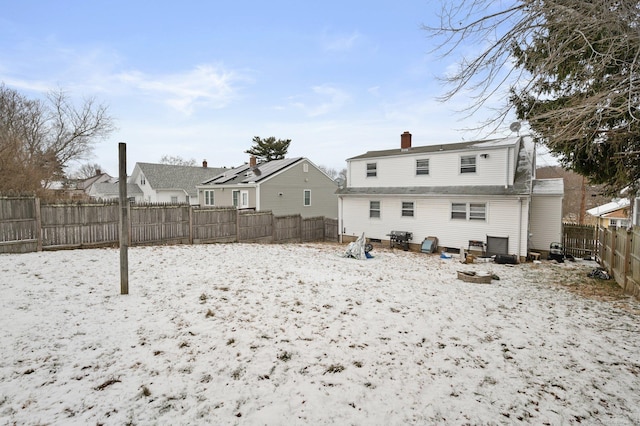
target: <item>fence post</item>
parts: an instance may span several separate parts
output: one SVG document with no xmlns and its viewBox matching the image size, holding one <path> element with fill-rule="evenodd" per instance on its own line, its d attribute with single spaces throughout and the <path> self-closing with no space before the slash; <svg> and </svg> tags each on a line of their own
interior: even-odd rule
<svg viewBox="0 0 640 426">
<path fill-rule="evenodd" d="M 628 277 L 629 270 L 631 261 L 631 255 L 632 233 L 630 229 L 626 231 L 627 234 L 625 240 L 624 256 L 623 279 L 623 288 L 625 292 L 627 291 Z"/>
<path fill-rule="evenodd" d="M 614 268 L 615 252 L 617 237 L 617 232 L 614 232 L 614 230 L 610 230 L 611 234 L 611 245 L 610 250 L 609 269 L 608 273 L 609 271 L 610 276 L 614 277 Z"/>
<path fill-rule="evenodd" d="M 237 207 L 236 210 L 236 242 L 240 243 L 240 211 Z"/>
<path fill-rule="evenodd" d="M 193 228 L 193 206 L 189 205 L 189 244 L 192 245 L 193 243 L 193 233 L 194 235 Z"/>
<path fill-rule="evenodd" d="M 36 224 L 36 230 L 37 246 L 36 251 L 38 252 L 42 251 L 43 240 L 42 231 L 42 226 L 40 206 L 40 199 L 35 196 L 34 201 L 35 218 Z"/>
</svg>

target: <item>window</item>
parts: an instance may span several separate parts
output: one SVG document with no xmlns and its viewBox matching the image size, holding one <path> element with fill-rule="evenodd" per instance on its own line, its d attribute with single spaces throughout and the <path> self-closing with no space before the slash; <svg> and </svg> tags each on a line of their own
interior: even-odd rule
<svg viewBox="0 0 640 426">
<path fill-rule="evenodd" d="M 241 191 L 241 203 L 240 208 L 248 208 L 249 206 L 249 195 L 248 191 Z"/>
<path fill-rule="evenodd" d="M 370 218 L 380 218 L 381 216 L 380 201 L 370 201 Z"/>
<path fill-rule="evenodd" d="M 304 173 L 308 173 L 308 165 L 309 164 L 305 163 L 303 165 L 303 171 Z"/>
<path fill-rule="evenodd" d="M 377 163 L 367 163 L 366 166 L 366 176 L 369 177 L 376 177 L 377 175 Z"/>
<path fill-rule="evenodd" d="M 474 155 L 469 155 L 465 156 L 461 156 L 461 164 L 460 173 L 475 173 L 476 171 L 476 156 Z"/>
<path fill-rule="evenodd" d="M 413 217 L 414 215 L 414 202 L 402 202 L 402 209 L 401 216 L 404 217 Z"/>
<path fill-rule="evenodd" d="M 171 203 L 173 204 L 177 204 L 178 202 L 178 197 L 176 196 L 171 196 Z"/>
<path fill-rule="evenodd" d="M 459 219 L 466 220 L 466 203 L 452 203 L 451 212 L 451 219 Z"/>
<path fill-rule="evenodd" d="M 146 181 L 145 177 L 143 176 L 145 175 L 141 175 L 140 178 L 140 183 L 141 185 L 145 185 Z"/>
<path fill-rule="evenodd" d="M 206 190 L 204 191 L 205 203 L 204 201 L 205 206 L 213 206 L 214 204 L 214 191 L 212 190 Z"/>
<path fill-rule="evenodd" d="M 240 190 L 233 190 L 232 193 L 232 202 L 234 207 L 238 207 L 240 203 Z"/>
<path fill-rule="evenodd" d="M 311 190 L 304 190 L 303 199 L 304 197 L 303 205 L 306 206 L 310 206 L 311 204 Z"/>
<path fill-rule="evenodd" d="M 484 221 L 486 218 L 486 204 L 482 203 L 471 203 L 469 206 L 469 219 L 472 220 L 480 220 Z"/>
<path fill-rule="evenodd" d="M 429 175 L 429 159 L 419 159 L 417 160 L 416 161 L 416 175 Z"/>
<path fill-rule="evenodd" d="M 486 203 L 451 203 L 451 219 L 472 220 L 479 220 L 483 221 L 486 220 Z"/>
</svg>

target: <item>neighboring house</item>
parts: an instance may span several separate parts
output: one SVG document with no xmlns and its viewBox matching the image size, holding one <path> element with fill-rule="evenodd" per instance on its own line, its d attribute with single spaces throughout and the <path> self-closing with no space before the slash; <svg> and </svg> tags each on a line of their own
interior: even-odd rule
<svg viewBox="0 0 640 426">
<path fill-rule="evenodd" d="M 90 189 L 89 194 L 93 199 L 110 200 L 119 199 L 119 182 L 102 182 L 93 184 Z M 137 184 L 127 183 L 127 197 L 129 201 L 139 203 L 144 201 L 144 195 L 143 193 Z"/>
<path fill-rule="evenodd" d="M 252 156 L 249 163 L 226 171 L 198 186 L 200 206 L 234 206 L 240 209 L 254 209 L 258 211 L 272 211 L 274 215 L 282 215 L 299 214 L 303 217 L 323 216 L 329 218 L 338 218 L 338 205 L 335 193 L 338 187 L 333 180 L 310 161 L 302 157 L 277 160 L 256 164 L 256 158 Z"/>
<path fill-rule="evenodd" d="M 617 228 L 630 226 L 629 225 L 630 203 L 628 198 L 623 198 L 621 199 L 616 199 L 608 203 L 587 210 L 587 214 L 593 216 L 596 220 L 596 225 L 600 228 L 606 228 L 613 227 Z"/>
<path fill-rule="evenodd" d="M 104 173 L 100 170 L 96 170 L 96 175 L 82 180 L 78 180 L 76 187 L 77 189 L 82 191 L 87 194 L 89 194 L 92 186 L 99 183 L 106 183 L 110 182 L 112 183 L 116 181 L 116 178 L 113 177 L 106 173 Z"/>
<path fill-rule="evenodd" d="M 209 168 L 205 160 L 202 167 L 147 163 L 136 163 L 128 183 L 137 184 L 143 194 L 143 201 L 154 203 L 187 203 L 193 205 L 199 205 L 197 186 L 227 170 L 226 168 Z"/>
<path fill-rule="evenodd" d="M 115 181 L 113 177 L 106 173 L 102 173 L 100 170 L 96 170 L 96 175 L 90 177 L 85 179 L 68 179 L 64 181 L 56 181 L 48 183 L 47 188 L 53 190 L 66 197 L 77 200 L 85 199 L 89 198 L 92 186 L 97 183 L 111 182 Z"/>
<path fill-rule="evenodd" d="M 339 228 L 342 241 L 350 241 L 364 233 L 366 237 L 379 240 L 389 240 L 390 231 L 407 231 L 413 234 L 412 243 L 418 245 L 429 236 L 438 237 L 438 247 L 455 249 L 468 248 L 471 240 L 488 243 L 488 254 L 514 254 L 524 258 L 530 250 L 541 251 L 549 250 L 551 242 L 562 242 L 562 213 L 563 179 L 536 180 L 535 175 L 535 145 L 530 137 L 519 137 L 418 147 L 412 147 L 411 133 L 405 132 L 401 137 L 400 148 L 381 151 L 371 151 L 347 160 L 347 186 L 339 190 Z"/>
</svg>

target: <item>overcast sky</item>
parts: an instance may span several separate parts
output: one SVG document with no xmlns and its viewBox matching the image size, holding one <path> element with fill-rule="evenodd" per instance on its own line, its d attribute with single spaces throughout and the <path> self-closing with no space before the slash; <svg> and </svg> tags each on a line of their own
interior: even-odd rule
<svg viewBox="0 0 640 426">
<path fill-rule="evenodd" d="M 117 174 L 118 141 L 127 143 L 129 173 L 136 162 L 158 162 L 163 154 L 208 161 L 210 167 L 235 166 L 247 162 L 253 136 L 292 139 L 289 157 L 305 156 L 318 165 L 339 169 L 346 167 L 346 159 L 368 151 L 400 147 L 400 133 L 411 131 L 414 146 L 455 142 L 492 136 L 462 129 L 478 126 L 486 117 L 484 112 L 471 118 L 456 112 L 466 104 L 464 99 L 445 105 L 435 99 L 446 90 L 437 79 L 459 58 L 442 59 L 429 51 L 435 46 L 420 25 L 437 22 L 438 1 L 421 0 L 367 1 L 325 0 L 321 2 L 291 1 L 128 1 L 0 0 L 0 81 L 30 97 L 38 97 L 50 89 L 64 89 L 72 98 L 94 97 L 108 105 L 119 129 L 97 146 L 92 159 L 113 175 Z M 498 136 L 509 135 L 508 127 Z"/>
</svg>

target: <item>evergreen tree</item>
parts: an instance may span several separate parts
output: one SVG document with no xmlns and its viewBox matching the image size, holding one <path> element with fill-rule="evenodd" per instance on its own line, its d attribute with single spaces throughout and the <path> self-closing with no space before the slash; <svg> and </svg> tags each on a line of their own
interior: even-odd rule
<svg viewBox="0 0 640 426">
<path fill-rule="evenodd" d="M 253 137 L 253 146 L 244 152 L 255 156 L 259 163 L 271 161 L 285 158 L 291 141 L 290 139 L 277 139 L 273 136 L 263 139 L 257 136 Z"/>
</svg>

